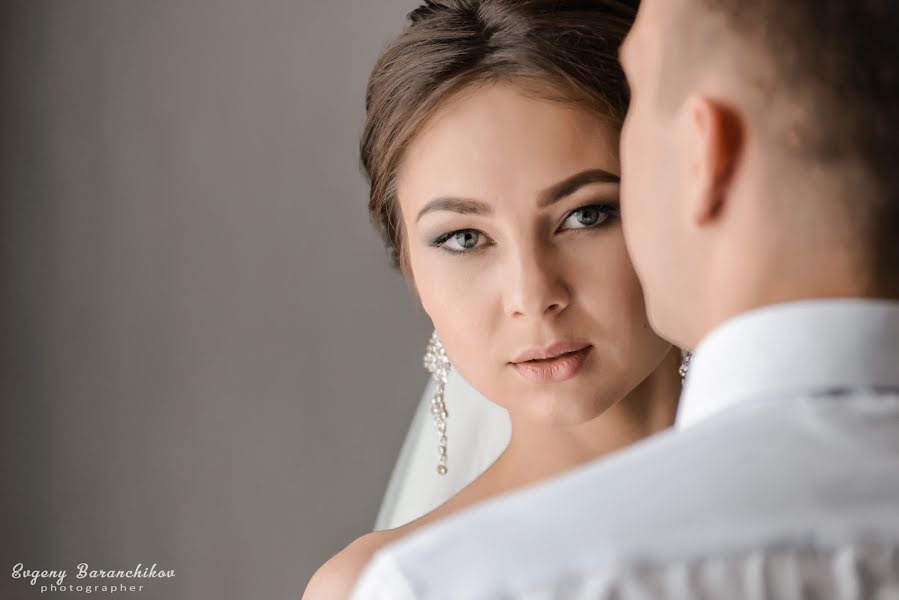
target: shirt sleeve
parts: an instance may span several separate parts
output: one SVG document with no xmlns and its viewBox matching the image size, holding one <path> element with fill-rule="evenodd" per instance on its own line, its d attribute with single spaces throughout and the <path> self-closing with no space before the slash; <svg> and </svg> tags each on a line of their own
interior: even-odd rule
<svg viewBox="0 0 899 600">
<path fill-rule="evenodd" d="M 396 562 L 390 554 L 382 551 L 375 554 L 360 576 L 353 590 L 350 600 L 416 600 L 411 583 L 399 568 Z"/>
</svg>

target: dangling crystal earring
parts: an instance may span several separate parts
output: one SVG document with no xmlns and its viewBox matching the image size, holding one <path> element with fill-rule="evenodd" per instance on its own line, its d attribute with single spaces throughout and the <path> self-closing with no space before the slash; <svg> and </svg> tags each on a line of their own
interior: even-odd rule
<svg viewBox="0 0 899 600">
<path fill-rule="evenodd" d="M 692 358 L 692 353 L 687 351 L 682 351 L 682 362 L 679 368 L 679 373 L 683 382 L 689 370 L 689 366 Z"/>
<path fill-rule="evenodd" d="M 437 469 L 438 474 L 443 475 L 447 474 L 447 454 L 446 420 L 448 414 L 445 404 L 445 388 L 451 364 L 447 356 L 443 345 L 434 331 L 428 343 L 423 362 L 424 367 L 434 376 L 437 385 L 436 392 L 431 401 L 431 412 L 434 416 L 437 430 L 439 434 L 438 446 L 439 458 Z"/>
</svg>

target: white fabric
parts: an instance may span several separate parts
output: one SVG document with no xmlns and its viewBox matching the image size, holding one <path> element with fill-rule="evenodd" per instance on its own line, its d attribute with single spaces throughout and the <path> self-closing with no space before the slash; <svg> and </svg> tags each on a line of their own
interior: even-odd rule
<svg viewBox="0 0 899 600">
<path fill-rule="evenodd" d="M 899 599 L 899 302 L 856 300 L 819 300 L 769 307 L 748 313 L 721 326 L 696 347 L 675 428 L 540 484 L 496 498 L 429 525 L 380 550 L 363 573 L 351 598 L 355 600 L 459 599 L 649 599 L 724 598 L 736 600 L 804 598 Z"/>
<path fill-rule="evenodd" d="M 784 395 L 801 394 L 811 389 L 827 389 L 837 387 L 863 387 L 879 380 L 894 381 L 899 369 L 899 335 L 890 336 L 885 333 L 895 326 L 894 303 L 870 301 L 838 300 L 820 300 L 784 304 L 758 309 L 731 319 L 706 336 L 696 349 L 676 419 L 676 427 L 683 428 L 754 396 L 762 389 L 765 393 Z"/>
<path fill-rule="evenodd" d="M 431 402 L 436 386 L 435 380 L 430 379 L 418 405 L 396 462 L 377 516 L 374 531 L 394 528 L 409 522 L 433 510 L 466 486 L 490 466 L 508 445 L 511 429 L 508 412 L 485 398 L 470 385 L 455 369 L 450 369 L 444 396 L 447 409 L 447 475 L 437 474 L 438 454 L 438 435 L 431 411 Z"/>
</svg>

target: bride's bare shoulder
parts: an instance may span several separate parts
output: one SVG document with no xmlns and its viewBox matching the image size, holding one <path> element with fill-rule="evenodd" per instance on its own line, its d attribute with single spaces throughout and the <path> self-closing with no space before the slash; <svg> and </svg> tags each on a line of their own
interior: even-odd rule
<svg viewBox="0 0 899 600">
<path fill-rule="evenodd" d="M 407 535 L 425 525 L 455 510 L 454 502 L 450 501 L 430 512 L 410 522 L 395 528 L 371 532 L 360 537 L 336 554 L 319 568 L 310 580 L 301 600 L 331 600 L 348 598 L 356 582 L 367 564 L 375 553 L 382 547 Z"/>
<path fill-rule="evenodd" d="M 369 561 L 376 551 L 394 539 L 393 530 L 387 530 L 368 533 L 355 540 L 327 561 L 318 569 L 310 580 L 302 596 L 302 600 L 331 600 L 348 598 L 358 578 Z"/>
<path fill-rule="evenodd" d="M 329 600 L 349 598 L 351 592 L 363 570 L 374 554 L 382 547 L 409 534 L 422 527 L 503 491 L 502 482 L 490 468 L 457 494 L 436 508 L 410 522 L 395 528 L 372 532 L 362 536 L 335 555 L 319 568 L 310 580 L 301 600 Z"/>
</svg>

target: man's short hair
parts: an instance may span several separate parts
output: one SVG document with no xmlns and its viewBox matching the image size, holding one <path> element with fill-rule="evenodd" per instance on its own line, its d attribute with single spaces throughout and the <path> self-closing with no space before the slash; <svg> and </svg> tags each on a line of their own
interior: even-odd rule
<svg viewBox="0 0 899 600">
<path fill-rule="evenodd" d="M 821 168 L 850 166 L 862 174 L 865 184 L 859 198 L 846 199 L 866 203 L 860 214 L 868 222 L 869 246 L 879 281 L 891 276 L 899 287 L 899 124 L 899 0 L 685 0 L 687 8 L 679 18 L 687 29 L 674 31 L 669 44 L 682 47 L 703 43 L 677 36 L 690 36 L 691 20 L 701 39 L 703 28 L 724 30 L 718 38 L 738 44 L 763 63 L 760 68 L 769 76 L 759 80 L 747 75 L 748 83 L 761 86 L 761 98 L 769 97 L 797 108 L 790 112 L 789 130 L 780 132 L 792 138 L 776 140 L 791 146 L 800 161 Z M 708 58 L 720 50 L 706 46 L 698 49 Z M 780 116 L 771 114 L 769 121 L 780 124 Z M 703 56 L 686 57 L 681 60 L 704 60 Z"/>
</svg>

